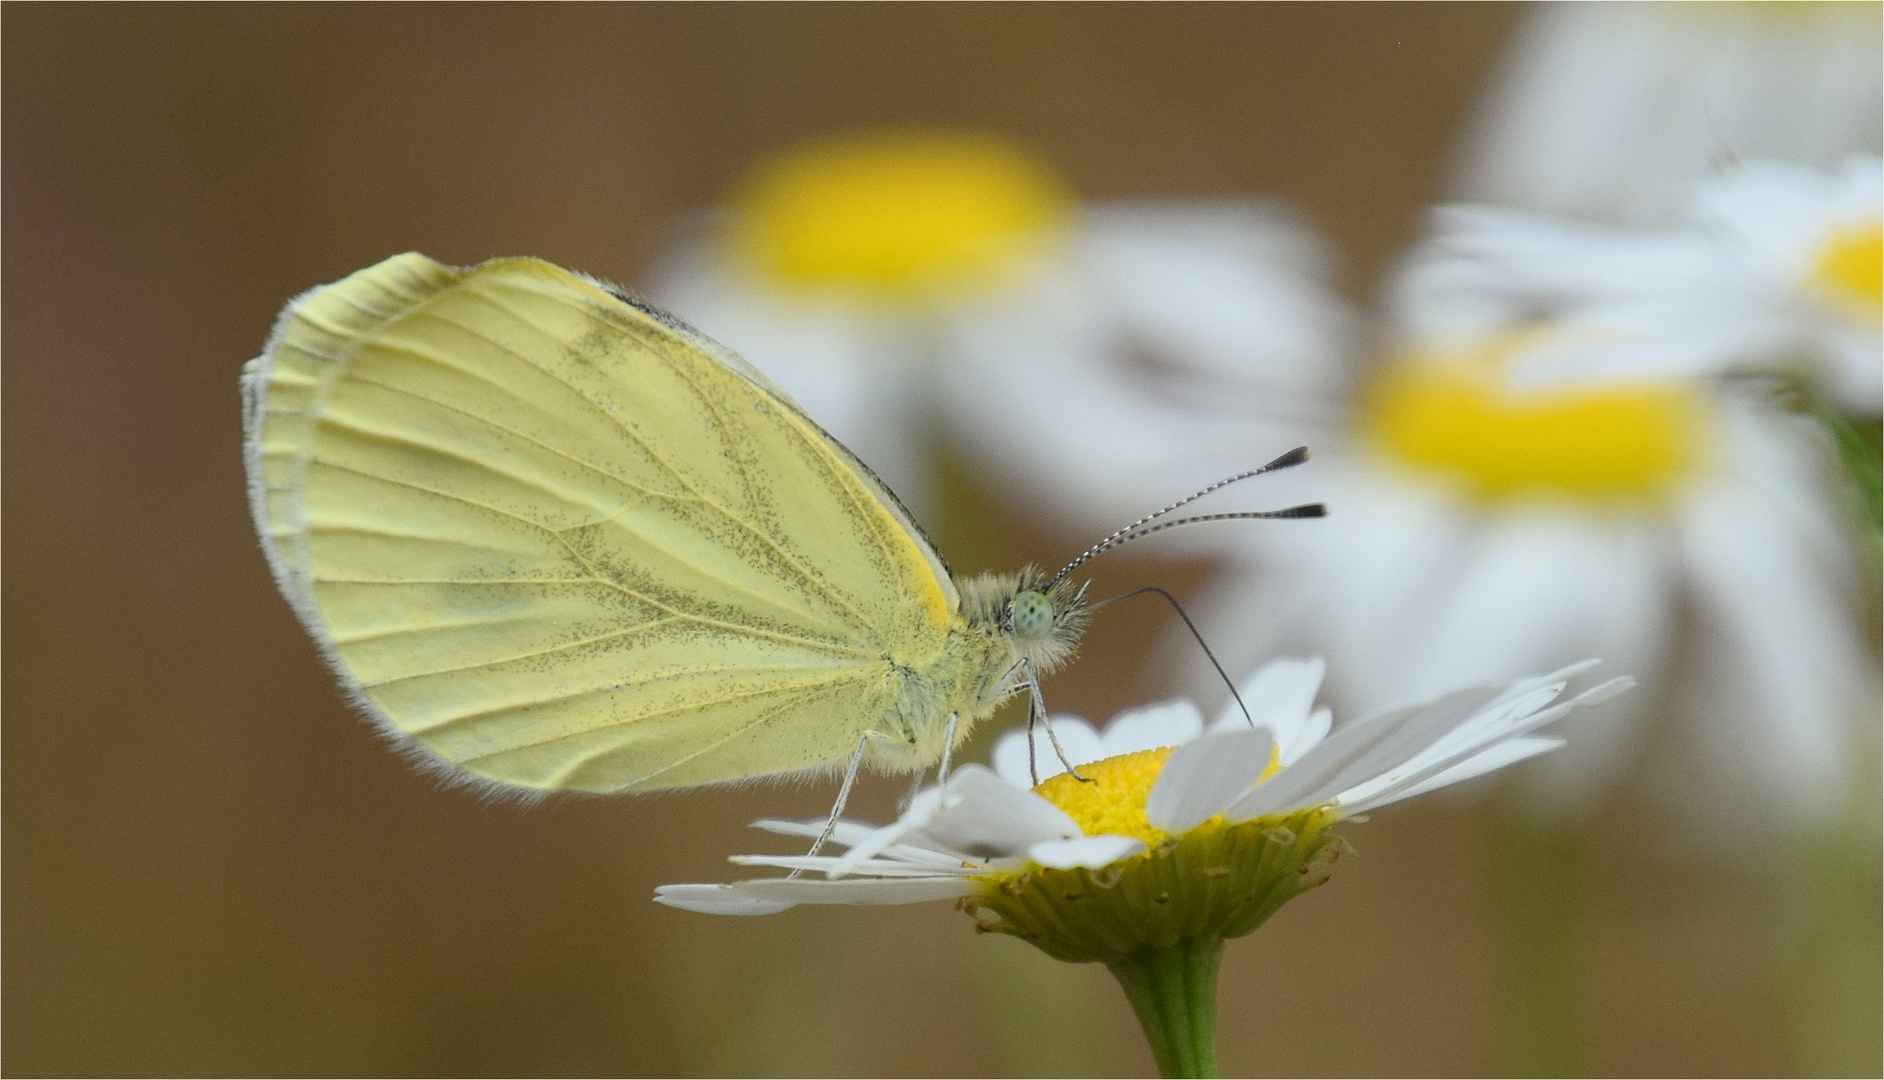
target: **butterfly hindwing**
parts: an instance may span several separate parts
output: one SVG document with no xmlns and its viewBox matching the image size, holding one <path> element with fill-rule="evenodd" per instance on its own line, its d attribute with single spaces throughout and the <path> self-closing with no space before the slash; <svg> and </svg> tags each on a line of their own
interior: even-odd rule
<svg viewBox="0 0 1884 1080">
<path fill-rule="evenodd" d="M 943 646 L 953 595 L 931 552 L 832 442 L 784 399 L 671 326 L 576 275 L 535 259 L 501 259 L 465 271 L 406 254 L 296 299 L 245 376 L 255 511 L 282 588 L 364 707 L 385 726 L 479 778 L 534 789 L 624 790 L 702 784 L 839 763 L 893 703 L 893 664 L 924 661 Z"/>
</svg>

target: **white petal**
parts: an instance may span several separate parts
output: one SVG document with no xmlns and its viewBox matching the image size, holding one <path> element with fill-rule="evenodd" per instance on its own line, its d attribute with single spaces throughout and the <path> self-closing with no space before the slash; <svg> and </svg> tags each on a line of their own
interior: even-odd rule
<svg viewBox="0 0 1884 1080">
<path fill-rule="evenodd" d="M 1255 784 L 1269 763 L 1273 743 L 1266 729 L 1232 729 L 1213 732 L 1179 748 L 1168 758 L 1146 802 L 1145 813 L 1151 825 L 1168 833 L 1184 833 L 1227 809 Z"/>
<path fill-rule="evenodd" d="M 1332 711 L 1326 707 L 1315 711 L 1297 732 L 1291 745 L 1280 749 L 1278 763 L 1284 767 L 1292 765 L 1327 736 L 1332 727 Z"/>
<path fill-rule="evenodd" d="M 1256 667 L 1258 660 L 1284 650 L 1328 654 L 1337 679 L 1334 687 L 1345 710 L 1365 711 L 1422 692 L 1411 684 L 1419 674 L 1419 650 L 1431 624 L 1432 612 L 1469 549 L 1468 518 L 1456 507 L 1348 455 L 1318 452 L 1330 483 L 1319 495 L 1334 509 L 1329 518 L 1246 534 L 1249 564 L 1235 566 L 1205 584 L 1192 611 L 1222 661 L 1233 670 Z M 1201 694 L 1217 677 L 1201 660 L 1186 663 L 1181 685 Z M 1175 637 L 1186 661 L 1197 651 Z M 1219 690 L 1211 700 L 1224 701 Z"/>
<path fill-rule="evenodd" d="M 1068 840 L 1047 841 L 1034 845 L 1028 852 L 1029 858 L 1043 866 L 1058 869 L 1071 869 L 1077 867 L 1097 868 L 1134 856 L 1146 850 L 1148 846 L 1139 839 L 1115 835 L 1102 835 Z"/>
<path fill-rule="evenodd" d="M 940 808 L 921 830 L 920 839 L 972 859 L 1001 858 L 1023 854 L 1036 844 L 1048 840 L 1077 838 L 1083 834 L 1075 822 L 1054 804 L 1030 791 L 1021 791 L 982 766 L 968 764 L 949 778 L 948 795 Z"/>
<path fill-rule="evenodd" d="M 876 858 L 894 859 L 900 863 L 919 863 L 947 869 L 961 865 L 961 857 L 912 844 L 890 844 L 876 853 Z M 809 827 L 803 831 L 780 829 L 766 829 L 795 837 L 817 837 L 823 830 L 823 822 L 805 822 Z M 873 829 L 862 829 L 866 839 L 877 833 Z M 847 856 L 817 856 L 821 858 L 843 859 Z M 797 824 L 797 822 L 769 822 L 769 824 Z M 759 856 L 739 856 L 739 858 L 759 858 Z"/>
<path fill-rule="evenodd" d="M 834 880 L 801 876 L 797 878 L 763 878 L 731 883 L 728 887 L 759 900 L 790 905 L 807 904 L 897 905 L 966 895 L 979 887 L 973 880 L 957 877 L 911 878 L 850 878 Z"/>
<path fill-rule="evenodd" d="M 796 906 L 796 901 L 763 899 L 724 884 L 670 884 L 657 887 L 654 900 L 658 903 L 686 910 L 709 914 L 744 915 L 762 915 L 775 913 Z"/>
<path fill-rule="evenodd" d="M 1038 510 L 1055 511 L 1081 531 L 1108 531 L 1173 497 L 1249 467 L 1252 459 L 1309 441 L 1345 375 L 1345 306 L 1294 243 L 1275 245 L 1257 234 L 1279 231 L 1260 220 L 1248 231 L 1232 219 L 1276 215 L 1264 211 L 1172 199 L 1167 203 L 1089 207 L 1088 226 L 1058 269 L 1009 292 L 1006 302 L 975 313 L 955 327 L 953 362 L 941 371 L 950 421 L 991 473 Z M 1230 541 L 1229 530 L 1205 529 L 1170 532 L 1147 543 L 1200 550 Z M 1015 423 L 1011 401 L 1054 400 L 1055 407 Z M 1270 407 L 1278 396 L 1290 402 L 1284 410 Z"/>
<path fill-rule="evenodd" d="M 1286 760 L 1292 760 L 1305 750 L 1304 740 L 1311 732 L 1307 721 L 1325 675 L 1325 663 L 1322 658 L 1298 659 L 1286 657 L 1272 660 L 1239 684 L 1238 695 L 1249 714 L 1248 720 L 1234 698 L 1226 702 L 1213 727 L 1218 730 L 1248 725 L 1252 719 L 1255 726 L 1268 728 Z"/>
<path fill-rule="evenodd" d="M 1056 736 L 1074 767 L 1109 757 L 1101 737 L 1087 721 L 1070 713 L 1051 714 L 1052 732 L 1050 737 L 1046 724 L 1037 724 L 1033 729 L 1034 752 L 1033 763 L 1041 782 L 1068 770 L 1051 742 Z M 1002 733 L 991 755 L 996 773 L 1018 788 L 1031 789 L 1035 784 L 1029 766 L 1027 731 L 1023 726 Z"/>
<path fill-rule="evenodd" d="M 1193 703 L 1184 699 L 1175 699 L 1121 712 L 1110 721 L 1101 737 L 1104 756 L 1113 757 L 1140 751 L 1184 745 L 1202 734 L 1204 725 L 1201 713 Z"/>
<path fill-rule="evenodd" d="M 841 876 L 857 865 L 903 843 L 906 838 L 919 837 L 920 831 L 938 814 L 949 795 L 941 789 L 932 787 L 919 791 L 897 821 L 857 838 L 850 851 L 840 857 L 828 873 L 832 876 Z"/>
<path fill-rule="evenodd" d="M 1389 766 L 1411 759 L 1505 693 L 1506 685 L 1500 685 L 1465 688 L 1430 702 L 1388 710 L 1338 728 L 1297 763 L 1256 788 L 1226 811 L 1227 820 L 1239 821 L 1329 800 L 1356 784 L 1372 779 Z"/>
<path fill-rule="evenodd" d="M 899 877 L 944 875 L 955 876 L 979 871 L 964 866 L 962 859 L 940 856 L 935 859 L 918 859 L 908 860 L 894 857 L 869 859 L 853 864 L 839 856 L 736 855 L 728 858 L 735 865 L 772 867 L 793 870 L 823 872 L 827 877 L 835 876 L 841 862 L 846 866 L 845 873 L 861 876 Z"/>
<path fill-rule="evenodd" d="M 1795 825 L 1819 824 L 1835 811 L 1862 728 L 1877 726 L 1877 655 L 1865 649 L 1855 628 L 1854 598 L 1861 595 L 1856 560 L 1841 541 L 1840 523 L 1825 520 L 1838 506 L 1829 496 L 1813 509 L 1791 504 L 1812 489 L 1809 469 L 1788 469 L 1776 446 L 1772 461 L 1747 455 L 1744 468 L 1776 471 L 1769 489 L 1764 476 L 1697 494 L 1684 515 L 1683 533 L 1699 611 L 1707 621 L 1707 644 L 1723 651 L 1721 671 L 1741 692 L 1723 696 L 1714 715 L 1703 718 L 1704 753 L 1730 778 Z"/>
<path fill-rule="evenodd" d="M 990 755 L 990 763 L 996 774 L 1015 787 L 1026 790 L 1034 786 L 1029 768 L 1027 732 L 1023 726 L 1006 730 L 996 739 Z"/>
<path fill-rule="evenodd" d="M 814 819 L 801 821 L 781 819 L 763 819 L 752 822 L 750 827 L 774 834 L 815 838 L 822 834 L 826 823 L 824 819 Z M 875 829 L 861 823 L 849 821 L 838 821 L 834 827 L 828 842 L 843 847 L 853 847 L 874 833 Z"/>
<path fill-rule="evenodd" d="M 1675 219 L 1691 181 L 1716 169 L 1723 160 L 1770 156 L 1830 166 L 1843 154 L 1876 147 L 1880 124 L 1877 6 L 1842 3 L 1785 9 L 1784 20 L 1767 19 L 1758 7 L 1728 4 L 1703 9 L 1647 4 L 1544 4 L 1522 10 L 1507 55 L 1487 83 L 1487 96 L 1463 141 L 1459 189 L 1476 199 L 1637 224 L 1656 224 Z"/>
<path fill-rule="evenodd" d="M 1535 679 L 1513 683 L 1513 689 L 1422 751 L 1403 762 L 1373 763 L 1378 773 L 1339 793 L 1336 800 L 1344 805 L 1381 805 L 1395 800 L 1411 787 L 1423 790 L 1426 781 L 1504 742 L 1557 721 L 1574 710 L 1600 704 L 1637 685 L 1632 677 L 1622 675 L 1549 708 L 1543 708 L 1563 689 L 1560 682 L 1537 687 Z M 1317 795 L 1303 801 L 1322 802 Z M 1363 775 L 1362 767 L 1356 766 L 1354 774 Z"/>
<path fill-rule="evenodd" d="M 1565 740 L 1545 737 L 1518 737 L 1499 743 L 1420 782 L 1385 791 L 1370 799 L 1351 804 L 1344 798 L 1340 802 L 1344 812 L 1351 815 L 1365 812 L 1460 782 L 1564 746 Z"/>
</svg>

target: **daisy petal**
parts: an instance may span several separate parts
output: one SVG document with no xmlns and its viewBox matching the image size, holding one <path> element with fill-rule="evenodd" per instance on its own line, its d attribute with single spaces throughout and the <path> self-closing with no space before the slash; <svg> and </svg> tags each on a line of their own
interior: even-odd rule
<svg viewBox="0 0 1884 1080">
<path fill-rule="evenodd" d="M 1178 748 L 1167 760 L 1144 806 L 1148 823 L 1168 833 L 1176 834 L 1188 831 L 1227 809 L 1254 786 L 1268 765 L 1273 743 L 1266 728 L 1216 731 Z"/>
<path fill-rule="evenodd" d="M 896 822 L 872 831 L 851 846 L 851 850 L 839 858 L 829 874 L 833 877 L 845 875 L 855 866 L 882 853 L 928 825 L 943 805 L 946 795 L 940 788 L 928 788 L 917 793 L 909 807 Z"/>
<path fill-rule="evenodd" d="M 1046 841 L 1035 845 L 1028 852 L 1029 858 L 1045 867 L 1064 870 L 1078 867 L 1097 868 L 1140 854 L 1147 849 L 1147 844 L 1136 838 L 1113 835 L 1103 835 L 1069 840 Z"/>
<path fill-rule="evenodd" d="M 1351 805 L 1344 799 L 1341 807 L 1346 814 L 1363 813 L 1466 780 L 1561 747 L 1566 744 L 1564 740 L 1544 737 L 1519 737 L 1499 743 L 1416 783 L 1399 785 Z"/>
<path fill-rule="evenodd" d="M 1317 657 L 1310 659 L 1279 658 L 1266 664 L 1238 685 L 1238 695 L 1250 714 L 1246 720 L 1234 697 L 1226 703 L 1213 727 L 1217 729 L 1253 725 L 1268 728 L 1285 754 L 1299 742 L 1325 675 L 1325 661 Z"/>
<path fill-rule="evenodd" d="M 826 823 L 824 819 L 801 821 L 778 819 L 763 819 L 752 822 L 750 827 L 779 835 L 798 836 L 814 839 L 823 833 Z M 839 821 L 833 828 L 828 842 L 844 847 L 853 847 L 861 843 L 876 830 L 857 822 Z"/>
<path fill-rule="evenodd" d="M 1562 683 L 1536 687 L 1534 679 L 1514 684 L 1513 690 L 1411 759 L 1388 765 L 1377 775 L 1339 793 L 1335 800 L 1344 806 L 1378 806 L 1406 797 L 1408 792 L 1430 790 L 1429 781 L 1503 743 L 1560 720 L 1573 710 L 1599 704 L 1636 685 L 1634 678 L 1623 675 L 1549 708 L 1543 708 L 1561 691 Z M 1511 694 L 1528 686 L 1532 689 L 1516 698 Z M 1356 766 L 1355 774 L 1373 771 Z"/>
<path fill-rule="evenodd" d="M 851 866 L 847 872 L 854 875 L 876 877 L 913 877 L 956 876 L 976 872 L 958 860 L 945 864 L 908 862 L 896 859 L 871 859 Z M 828 878 L 840 860 L 830 856 L 798 856 L 743 855 L 730 857 L 729 861 L 737 865 L 771 867 L 792 870 L 824 872 Z"/>
<path fill-rule="evenodd" d="M 968 894 L 981 886 L 962 877 L 829 879 L 800 877 L 796 878 L 762 878 L 732 883 L 728 887 L 758 900 L 790 906 L 800 904 L 894 905 L 949 898 Z"/>
<path fill-rule="evenodd" d="M 1194 704 L 1185 699 L 1175 699 L 1135 709 L 1123 711 L 1111 720 L 1101 738 L 1104 757 L 1113 757 L 1140 751 L 1182 745 L 1198 737 L 1204 729 L 1202 714 Z"/>
<path fill-rule="evenodd" d="M 1108 756 L 1099 733 L 1085 719 L 1069 714 L 1055 714 L 1051 717 L 1052 731 L 1051 737 L 1045 724 L 1036 725 L 1032 732 L 1034 747 L 1033 765 L 1038 771 L 1038 779 L 1042 781 L 1067 771 L 1066 765 L 1053 745 L 1052 738 L 1057 737 L 1073 765 L 1077 767 Z M 1011 784 L 1022 789 L 1031 789 L 1036 783 L 1029 767 L 1028 734 L 1024 727 L 1005 732 L 997 742 L 992 757 L 996 773 Z"/>
<path fill-rule="evenodd" d="M 1073 819 L 1049 801 L 1029 791 L 1021 791 L 981 765 L 966 765 L 949 778 L 947 799 L 921 831 L 921 836 L 946 850 L 974 858 L 999 858 L 1020 855 L 1042 841 L 1079 838 L 1083 833 Z"/>
<path fill-rule="evenodd" d="M 1338 729 L 1296 763 L 1242 798 L 1226 812 L 1226 819 L 1235 822 L 1329 800 L 1344 790 L 1379 774 L 1387 767 L 1411 759 L 1505 693 L 1505 685 L 1466 688 L 1430 702 L 1388 710 Z"/>
<path fill-rule="evenodd" d="M 1295 734 L 1291 743 L 1279 745 L 1279 763 L 1285 767 L 1292 765 L 1327 736 L 1332 726 L 1332 711 L 1326 707 L 1315 711 Z"/>
<path fill-rule="evenodd" d="M 699 913 L 729 915 L 763 915 L 776 913 L 796 906 L 796 902 L 764 899 L 749 895 L 727 884 L 670 884 L 657 887 L 654 899 L 657 903 Z"/>
</svg>

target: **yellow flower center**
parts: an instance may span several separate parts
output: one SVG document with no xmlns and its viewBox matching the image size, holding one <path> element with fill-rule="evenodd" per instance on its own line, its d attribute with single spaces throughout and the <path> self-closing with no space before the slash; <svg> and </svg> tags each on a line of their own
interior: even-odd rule
<svg viewBox="0 0 1884 1080">
<path fill-rule="evenodd" d="M 1147 799 L 1174 747 L 1164 747 L 1112 757 L 1080 766 L 1078 772 L 1088 779 L 1084 782 L 1065 772 L 1043 781 L 1034 791 L 1067 813 L 1087 836 L 1116 835 L 1138 838 L 1154 848 L 1169 836 L 1149 823 L 1145 811 Z M 1260 778 L 1264 781 L 1280 769 L 1279 752 L 1272 746 L 1270 763 Z"/>
<path fill-rule="evenodd" d="M 887 303 L 927 302 L 967 289 L 998 284 L 1041 248 L 1055 227 L 1069 216 L 1073 202 L 1057 178 L 1036 157 L 994 136 L 964 132 L 902 130 L 861 134 L 813 142 L 761 163 L 738 187 L 731 198 L 734 214 L 723 237 L 733 255 L 773 283 L 799 290 L 843 289 Z"/>
<path fill-rule="evenodd" d="M 1107 834 L 1134 837 L 1156 846 L 1166 835 L 1149 824 L 1145 814 L 1146 801 L 1166 761 L 1175 748 L 1165 747 L 1113 757 L 1080 766 L 1078 771 L 1091 782 L 1082 782 L 1069 773 L 1061 773 L 1042 782 L 1034 791 L 1066 812 L 1088 836 Z"/>
<path fill-rule="evenodd" d="M 1711 413 L 1700 390 L 1674 383 L 1637 383 L 1516 391 L 1503 378 L 1504 363 L 1526 342 L 1516 336 L 1491 343 L 1472 355 L 1439 358 L 1415 356 L 1386 366 L 1362 395 L 1358 421 L 1362 441 L 1392 460 L 1449 483 L 1476 500 L 1493 501 L 1516 497 L 1557 496 L 1597 503 L 1650 502 L 1667 494 L 1703 459 Z"/>
<path fill-rule="evenodd" d="M 1853 226 L 1838 228 L 1820 251 L 1815 263 L 1813 281 L 1817 287 L 1856 312 L 1875 318 L 1884 308 L 1884 221 L 1872 221 Z"/>
</svg>

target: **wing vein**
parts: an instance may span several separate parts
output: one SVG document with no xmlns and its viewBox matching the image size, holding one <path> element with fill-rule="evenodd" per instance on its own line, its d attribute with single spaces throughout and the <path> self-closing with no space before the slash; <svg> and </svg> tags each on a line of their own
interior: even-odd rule
<svg viewBox="0 0 1884 1080">
<path fill-rule="evenodd" d="M 706 496 L 638 433 L 599 405 L 561 375 L 538 364 L 531 358 L 469 326 L 457 322 L 437 312 L 427 312 L 431 317 L 481 339 L 562 385 L 595 408 L 626 437 L 636 444 L 658 466 L 696 498 L 767 545 L 805 580 L 865 626 L 870 626 L 848 597 L 834 590 L 828 583 L 809 573 L 794 556 L 780 546 L 776 537 Z M 515 319 L 542 332 L 533 320 L 496 294 L 471 284 L 480 296 Z M 670 355 L 644 341 L 652 353 L 683 378 L 711 408 L 711 403 Z"/>
<path fill-rule="evenodd" d="M 499 658 L 426 671 L 406 673 L 370 683 L 361 683 L 364 689 L 373 689 L 403 681 L 497 666 L 550 655 L 604 642 L 624 638 L 679 621 L 671 617 L 650 620 L 607 633 Z M 407 628 L 401 632 L 423 632 L 426 628 Z M 492 620 L 484 625 L 490 625 L 512 620 Z"/>
<path fill-rule="evenodd" d="M 612 589 L 632 599 L 673 615 L 699 624 L 750 636 L 790 642 L 826 651 L 864 657 L 872 654 L 832 641 L 811 639 L 758 627 L 736 624 L 677 609 L 652 597 L 637 592 L 607 577 L 597 574 L 594 566 L 577 551 L 558 530 L 519 515 L 408 481 L 386 477 L 345 465 L 316 458 L 322 465 L 460 502 L 531 525 L 553 536 L 575 560 L 587 570 L 593 583 Z M 403 581 L 355 582 L 362 584 L 407 584 Z M 327 584 L 329 579 L 315 578 L 318 583 Z"/>
<path fill-rule="evenodd" d="M 681 714 L 759 697 L 796 693 L 806 690 L 828 688 L 859 679 L 859 673 L 849 672 L 843 675 L 707 698 L 639 714 L 627 720 L 613 720 L 585 730 L 582 734 L 640 723 L 653 718 Z M 427 727 L 410 729 L 415 733 L 427 734 L 469 720 L 503 713 L 521 707 L 532 707 L 582 699 L 636 683 L 626 682 L 591 690 L 533 701 L 507 704 L 500 707 L 454 717 Z M 459 759 L 463 761 L 473 761 L 501 754 L 531 749 L 568 737 L 567 733 L 559 733 L 539 739 L 507 746 Z"/>
</svg>

